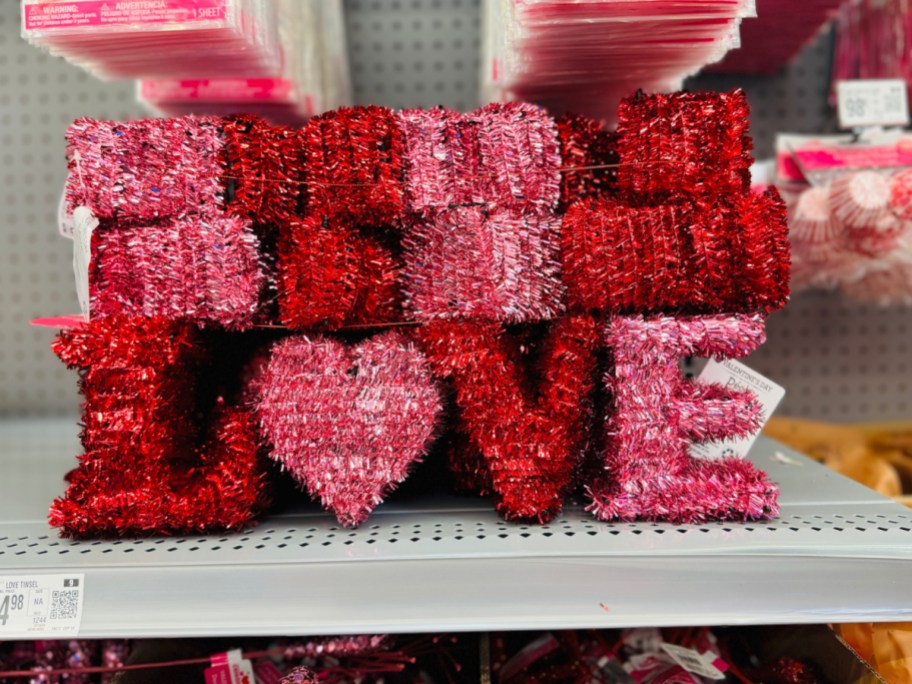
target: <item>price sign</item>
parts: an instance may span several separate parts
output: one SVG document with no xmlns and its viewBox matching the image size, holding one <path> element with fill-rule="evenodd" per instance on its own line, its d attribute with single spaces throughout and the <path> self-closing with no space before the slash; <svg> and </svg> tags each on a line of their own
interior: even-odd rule
<svg viewBox="0 0 912 684">
<path fill-rule="evenodd" d="M 33 576 L 0 576 L 0 640 L 15 639 L 59 638 L 77 636 L 83 609 L 85 583 L 84 574 L 56 574 Z"/>
<path fill-rule="evenodd" d="M 909 124 L 909 111 L 906 82 L 898 79 L 873 79 L 869 80 L 850 80 L 837 82 L 838 109 L 840 124 L 843 129 L 871 126 L 903 126 Z"/>
</svg>

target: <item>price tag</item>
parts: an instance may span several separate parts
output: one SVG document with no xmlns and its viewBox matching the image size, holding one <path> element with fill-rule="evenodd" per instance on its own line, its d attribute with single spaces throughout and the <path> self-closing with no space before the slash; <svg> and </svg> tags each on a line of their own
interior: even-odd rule
<svg viewBox="0 0 912 684">
<path fill-rule="evenodd" d="M 204 672 L 205 684 L 255 684 L 255 675 L 251 661 L 243 657 L 242 653 L 238 648 L 234 650 L 212 656 L 211 661 L 211 666 Z"/>
<path fill-rule="evenodd" d="M 98 220 L 87 207 L 81 206 L 75 209 L 73 215 L 73 223 L 74 227 L 73 234 L 74 243 L 73 264 L 78 300 L 85 319 L 89 321 L 89 307 L 90 303 L 89 286 L 89 270 L 91 259 L 91 241 L 92 233 L 99 224 Z"/>
<path fill-rule="evenodd" d="M 67 213 L 66 193 L 65 188 L 61 195 L 58 206 L 58 228 L 61 235 L 66 238 L 73 239 L 74 226 L 73 223 L 73 217 Z"/>
<path fill-rule="evenodd" d="M 710 359 L 697 379 L 698 383 L 713 383 L 718 384 L 729 390 L 751 390 L 761 405 L 761 427 L 766 423 L 785 395 L 785 389 L 736 360 L 715 361 Z M 756 432 L 742 438 L 692 444 L 689 452 L 694 458 L 713 459 L 732 457 L 745 457 L 760 433 L 759 427 Z"/>
<path fill-rule="evenodd" d="M 898 79 L 871 79 L 869 80 L 850 80 L 837 82 L 838 111 L 841 129 L 871 126 L 905 126 L 910 122 L 906 81 Z"/>
<path fill-rule="evenodd" d="M 53 575 L 25 576 L 6 575 L 0 577 L 0 640 L 18 639 L 59 638 L 77 636 L 82 616 L 85 585 L 84 574 L 55 574 Z"/>
<path fill-rule="evenodd" d="M 701 654 L 695 650 L 664 642 L 661 647 L 675 663 L 687 672 L 714 680 L 725 680 L 725 674 L 714 663 L 716 659 L 714 654 L 710 653 Z"/>
</svg>

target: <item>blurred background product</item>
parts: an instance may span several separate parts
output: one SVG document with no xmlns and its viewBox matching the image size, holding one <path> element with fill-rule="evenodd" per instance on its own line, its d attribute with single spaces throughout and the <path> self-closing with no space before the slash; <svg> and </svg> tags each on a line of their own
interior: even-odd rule
<svg viewBox="0 0 912 684">
<path fill-rule="evenodd" d="M 278 7 L 278 30 L 281 53 L 281 67 L 274 76 L 264 75 L 259 78 L 221 78 L 203 73 L 192 79 L 143 79 L 138 82 L 137 96 L 155 112 L 170 116 L 189 114 L 226 115 L 241 112 L 255 114 L 279 124 L 299 125 L 311 116 L 352 102 L 342 0 L 276 0 Z"/>
<path fill-rule="evenodd" d="M 58 0 L 23 0 L 22 11 L 23 37 L 33 44 L 42 47 L 99 77 L 107 79 L 217 77 L 254 78 L 277 73 L 281 63 L 276 6 L 272 0 L 215 0 L 148 2 L 62 2 Z"/>
</svg>

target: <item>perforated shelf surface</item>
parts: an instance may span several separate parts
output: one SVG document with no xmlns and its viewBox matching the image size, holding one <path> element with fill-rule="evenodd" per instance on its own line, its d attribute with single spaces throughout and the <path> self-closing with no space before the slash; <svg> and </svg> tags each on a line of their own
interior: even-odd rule
<svg viewBox="0 0 912 684">
<path fill-rule="evenodd" d="M 82 637 L 349 633 L 713 624 L 759 624 L 912 619 L 912 592 L 907 581 L 912 565 L 912 512 L 770 441 L 761 439 L 750 456 L 782 486 L 782 517 L 772 522 L 688 526 L 600 523 L 573 505 L 549 526 L 517 525 L 501 521 L 485 501 L 455 498 L 410 500 L 382 506 L 362 528 L 347 531 L 315 507 L 270 517 L 258 525 L 234 534 L 110 541 L 64 541 L 44 522 L 49 501 L 64 490 L 60 475 L 75 463 L 77 427 L 69 420 L 0 423 L 0 461 L 4 478 L 0 509 L 0 574 L 86 573 Z"/>
</svg>

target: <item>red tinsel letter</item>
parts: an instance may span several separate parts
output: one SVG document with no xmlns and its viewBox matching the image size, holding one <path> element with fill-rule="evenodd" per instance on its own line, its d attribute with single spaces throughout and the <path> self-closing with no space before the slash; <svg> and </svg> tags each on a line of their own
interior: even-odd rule
<svg viewBox="0 0 912 684">
<path fill-rule="evenodd" d="M 80 382 L 84 399 L 82 444 L 85 450 L 64 497 L 53 502 L 49 523 L 62 529 L 65 536 L 87 537 L 204 532 L 219 529 L 235 529 L 248 523 L 267 504 L 265 462 L 258 456 L 255 423 L 248 410 L 217 405 L 207 441 L 200 445 L 195 416 L 195 379 L 205 356 L 198 334 L 189 324 L 154 318 L 114 317 L 93 321 L 80 328 L 62 332 L 53 349 L 68 366 L 85 371 Z"/>
<path fill-rule="evenodd" d="M 433 322 L 418 331 L 434 368 L 439 375 L 452 378 L 463 425 L 474 447 L 482 452 L 491 473 L 493 486 L 499 497 L 498 509 L 507 519 L 535 519 L 546 521 L 561 511 L 562 499 L 585 450 L 591 413 L 591 395 L 595 385 L 596 354 L 599 333 L 597 321 L 587 316 L 562 318 L 550 329 L 541 358 L 537 390 L 521 368 L 515 349 L 508 342 L 500 324 L 474 321 Z"/>
</svg>

